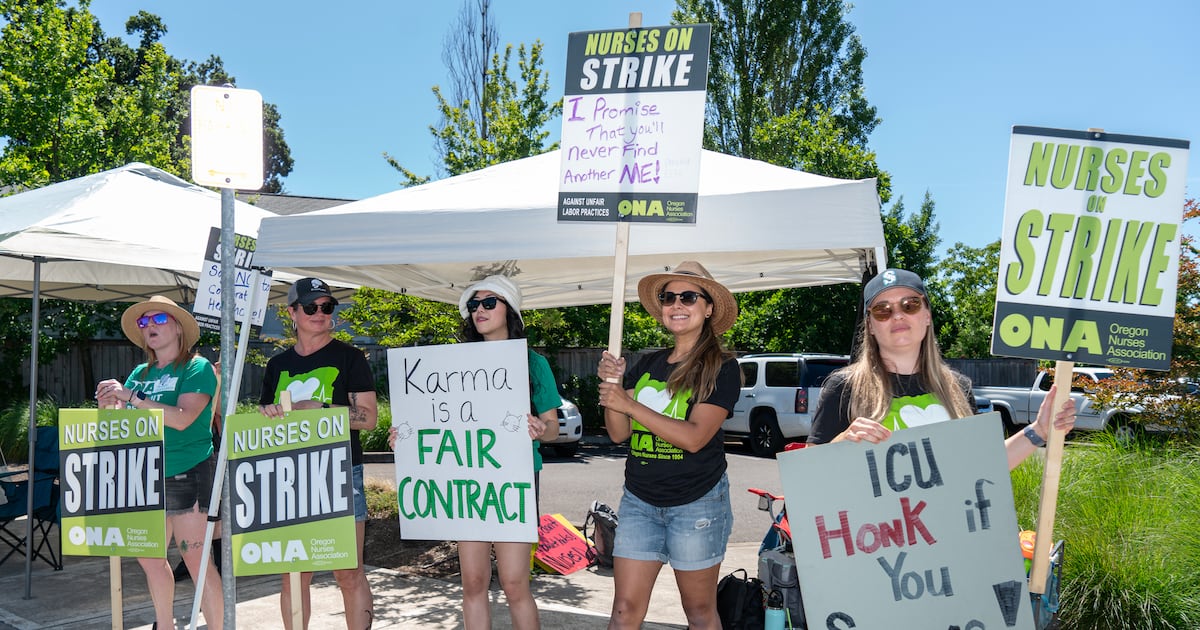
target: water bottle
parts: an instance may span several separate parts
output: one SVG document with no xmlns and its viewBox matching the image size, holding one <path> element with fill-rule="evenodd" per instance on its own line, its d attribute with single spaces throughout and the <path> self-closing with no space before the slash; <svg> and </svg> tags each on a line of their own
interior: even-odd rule
<svg viewBox="0 0 1200 630">
<path fill-rule="evenodd" d="M 785 614 L 783 597 L 780 591 L 776 589 L 772 589 L 769 593 L 767 599 L 767 605 L 765 615 L 765 623 L 764 630 L 784 630 L 785 626 Z"/>
</svg>

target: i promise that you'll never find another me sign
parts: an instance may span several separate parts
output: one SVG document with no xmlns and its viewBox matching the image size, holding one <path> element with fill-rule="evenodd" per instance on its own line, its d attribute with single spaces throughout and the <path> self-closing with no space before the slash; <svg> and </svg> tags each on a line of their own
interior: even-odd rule
<svg viewBox="0 0 1200 630">
<path fill-rule="evenodd" d="M 395 455 L 401 536 L 406 539 L 532 542 L 538 540 L 533 477 L 533 454 L 527 419 L 530 407 L 527 346 L 524 339 L 391 349 L 388 356 L 393 424 L 397 430 Z"/>
</svg>

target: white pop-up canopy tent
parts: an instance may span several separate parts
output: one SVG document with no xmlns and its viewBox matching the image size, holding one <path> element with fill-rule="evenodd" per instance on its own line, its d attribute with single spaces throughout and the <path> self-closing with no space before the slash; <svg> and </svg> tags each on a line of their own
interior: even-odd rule
<svg viewBox="0 0 1200 630">
<path fill-rule="evenodd" d="M 328 281 L 386 289 L 455 304 L 463 288 L 473 281 L 497 272 L 514 277 L 522 287 L 524 309 L 612 302 L 615 234 L 613 223 L 560 222 L 556 219 L 560 154 L 555 151 L 308 214 L 265 218 L 260 229 L 256 262 L 280 271 L 317 276 Z M 820 176 L 704 150 L 700 162 L 699 201 L 695 225 L 635 224 L 631 228 L 626 273 L 631 279 L 666 269 L 686 259 L 699 260 L 715 277 L 735 292 L 861 281 L 865 270 L 885 262 L 884 239 L 875 179 L 843 180 Z M 636 301 L 636 281 L 626 284 L 625 301 Z"/>
<path fill-rule="evenodd" d="M 42 297 L 87 301 L 139 301 L 153 295 L 163 295 L 183 304 L 194 302 L 211 230 L 222 227 L 221 194 L 187 182 L 147 164 L 132 163 L 122 167 L 0 198 L 0 297 L 31 297 L 35 303 L 32 339 L 37 339 L 39 326 L 37 305 Z M 234 201 L 234 233 L 256 237 L 261 220 L 273 214 L 242 202 Z M 31 462 L 34 448 L 37 345 L 32 346 L 29 429 Z M 287 286 L 272 288 L 272 300 L 283 301 Z M 30 558 L 26 558 L 26 594 L 30 591 Z M 32 538 L 32 518 L 26 536 Z"/>
<path fill-rule="evenodd" d="M 163 295 L 181 303 L 193 303 L 211 227 L 221 228 L 221 194 L 188 182 L 141 162 L 39 188 L 0 199 L 0 297 L 33 297 L 33 261 L 40 258 L 40 297 L 88 301 L 139 301 L 153 295 Z M 235 204 L 235 233 L 256 236 L 261 219 L 274 214 L 237 200 Z"/>
</svg>

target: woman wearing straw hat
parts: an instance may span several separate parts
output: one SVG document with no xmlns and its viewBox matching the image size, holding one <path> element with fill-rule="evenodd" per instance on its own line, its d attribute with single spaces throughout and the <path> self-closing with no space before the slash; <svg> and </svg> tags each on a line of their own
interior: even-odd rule
<svg viewBox="0 0 1200 630">
<path fill-rule="evenodd" d="M 147 362 L 136 367 L 123 383 L 113 379 L 101 381 L 96 387 L 96 398 L 101 407 L 123 405 L 137 409 L 160 409 L 164 417 L 166 541 L 174 540 L 193 580 L 198 576 L 206 528 L 206 516 L 212 489 L 215 461 L 211 428 L 212 404 L 216 390 L 216 377 L 211 362 L 191 351 L 200 337 L 198 324 L 191 314 L 166 297 L 154 296 L 126 309 L 121 319 L 122 329 L 127 338 L 145 351 Z M 155 627 L 174 628 L 174 573 L 165 558 L 137 558 L 145 573 L 156 616 Z M 200 605 L 208 627 L 220 629 L 223 621 L 223 595 L 217 571 L 210 555 Z"/>
<path fill-rule="evenodd" d="M 646 310 L 674 336 L 674 346 L 645 356 L 626 374 L 624 361 L 604 352 L 599 367 L 600 399 L 609 436 L 616 444 L 630 440 L 614 550 L 615 591 L 610 628 L 638 628 L 645 617 L 656 578 L 664 563 L 673 567 L 684 610 L 690 628 L 720 628 L 715 599 L 718 576 L 733 523 L 721 425 L 730 414 L 740 392 L 741 374 L 733 354 L 723 348 L 720 336 L 734 324 L 739 309 L 730 291 L 714 279 L 700 263 L 686 260 L 669 272 L 647 275 L 638 284 L 639 299 Z"/>
<path fill-rule="evenodd" d="M 867 282 L 864 288 L 864 316 L 860 332 L 862 340 L 853 363 L 831 374 L 824 383 L 808 443 L 815 444 L 844 441 L 879 443 L 889 438 L 893 432 L 913 425 L 973 415 L 975 409 L 970 379 L 952 370 L 943 360 L 935 337 L 931 311 L 924 282 L 916 273 L 901 269 L 886 269 Z M 1052 422 L 1056 431 L 1071 431 L 1075 420 L 1075 403 L 1069 399 L 1056 415 L 1051 410 L 1057 384 L 1047 395 L 1034 423 L 1005 441 L 1009 467 L 1013 468 L 1044 444 Z"/>
<path fill-rule="evenodd" d="M 461 574 L 463 605 L 463 627 L 467 630 L 492 628 L 489 588 L 492 571 L 491 557 L 495 555 L 498 577 L 509 609 L 511 625 L 515 630 L 535 630 L 540 627 L 537 605 L 530 588 L 530 557 L 533 544 L 514 542 L 463 541 L 457 543 Z M 526 333 L 520 310 L 522 295 L 520 288 L 507 276 L 493 275 L 472 284 L 460 296 L 459 311 L 463 319 L 458 336 L 465 342 L 483 342 L 526 338 Z M 556 435 L 558 428 L 557 409 L 562 403 L 547 359 L 528 349 L 528 364 L 531 413 L 527 414 L 527 431 L 533 445 L 535 502 L 538 495 L 539 476 L 542 465 L 538 441 L 548 432 Z M 394 450 L 397 433 L 394 423 L 389 435 L 389 443 Z"/>
</svg>

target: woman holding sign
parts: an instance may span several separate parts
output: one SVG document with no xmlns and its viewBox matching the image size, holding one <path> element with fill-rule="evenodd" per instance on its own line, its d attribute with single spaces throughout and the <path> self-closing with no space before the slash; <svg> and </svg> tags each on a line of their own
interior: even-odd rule
<svg viewBox="0 0 1200 630">
<path fill-rule="evenodd" d="M 137 366 L 123 383 L 112 379 L 101 381 L 96 387 L 96 398 L 101 408 L 119 405 L 145 410 L 160 409 L 164 420 L 164 453 L 166 540 L 174 539 L 193 581 L 198 577 L 206 529 L 206 517 L 212 490 L 215 462 L 210 422 L 213 415 L 212 404 L 216 391 L 216 376 L 210 361 L 191 352 L 200 337 L 199 326 L 191 314 L 166 297 L 154 296 L 147 301 L 130 306 L 122 315 L 122 329 L 127 338 L 145 351 L 147 362 Z M 145 573 L 156 616 L 155 627 L 174 628 L 174 573 L 165 558 L 137 558 Z M 219 575 L 210 555 L 201 600 L 201 607 L 208 627 L 220 629 L 223 622 L 223 595 Z"/>
<path fill-rule="evenodd" d="M 741 374 L 734 356 L 723 347 L 720 336 L 732 326 L 739 312 L 731 291 L 716 281 L 698 262 L 685 261 L 670 272 L 648 275 L 637 284 L 641 304 L 674 336 L 674 346 L 646 356 L 626 374 L 624 361 L 604 352 L 599 367 L 601 405 L 605 407 L 606 430 L 615 443 L 630 441 L 614 548 L 615 591 L 610 628 L 637 628 L 643 622 L 658 573 L 666 562 L 672 565 L 690 628 L 720 628 L 716 602 L 718 576 L 733 523 L 721 426 L 732 410 L 740 391 Z"/>
<path fill-rule="evenodd" d="M 334 570 L 333 574 L 342 595 L 346 624 L 350 630 L 370 628 L 373 621 L 373 597 L 363 566 L 363 550 L 367 512 L 363 473 L 363 459 L 360 432 L 373 430 L 377 423 L 377 401 L 374 379 L 365 356 L 360 350 L 333 338 L 333 310 L 338 303 L 327 284 L 316 278 L 302 278 L 290 287 L 288 297 L 288 312 L 294 326 L 296 341 L 293 347 L 271 358 L 266 367 L 260 399 L 260 413 L 271 418 L 282 418 L 285 412 L 280 402 L 283 391 L 290 393 L 292 410 L 317 409 L 334 405 L 348 407 L 352 466 L 353 504 L 355 513 L 358 563 L 355 568 Z M 283 575 L 280 603 L 285 629 L 300 630 L 292 627 L 292 597 L 289 576 Z M 300 578 L 303 625 L 307 628 L 311 614 L 310 596 L 311 572 L 302 572 Z"/>
<path fill-rule="evenodd" d="M 924 283 L 916 273 L 899 269 L 887 269 L 874 277 L 864 287 L 864 316 L 861 330 L 862 340 L 854 362 L 831 375 L 825 381 L 808 443 L 817 444 L 846 440 L 879 443 L 889 438 L 893 431 L 916 425 L 972 415 L 975 409 L 970 380 L 949 368 L 941 358 L 932 324 L 932 316 Z M 1006 449 L 1009 466 L 1013 468 L 1044 444 L 1051 421 L 1056 431 L 1070 431 L 1075 421 L 1075 404 L 1070 399 L 1052 419 L 1051 409 L 1055 394 L 1054 386 L 1045 398 L 1036 420 L 1022 432 L 1007 438 Z"/>
<path fill-rule="evenodd" d="M 491 628 L 490 605 L 488 590 L 491 578 L 491 557 L 494 549 L 499 580 L 508 604 L 512 627 L 517 630 L 539 629 L 538 610 L 530 588 L 529 575 L 532 547 L 531 543 L 458 541 L 458 547 L 463 595 L 463 625 L 466 630 Z M 525 338 L 526 334 L 520 310 L 522 295 L 518 286 L 506 276 L 493 275 L 469 286 L 459 298 L 459 311 L 463 318 L 459 336 L 464 342 L 495 341 Z M 532 441 L 534 468 L 535 498 L 538 493 L 540 470 L 542 466 L 538 439 L 558 430 L 557 409 L 562 403 L 552 372 L 545 358 L 529 349 L 528 365 L 531 412 L 527 417 L 528 433 Z M 389 433 L 389 444 L 394 450 L 397 433 L 394 423 Z"/>
</svg>

